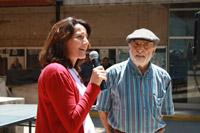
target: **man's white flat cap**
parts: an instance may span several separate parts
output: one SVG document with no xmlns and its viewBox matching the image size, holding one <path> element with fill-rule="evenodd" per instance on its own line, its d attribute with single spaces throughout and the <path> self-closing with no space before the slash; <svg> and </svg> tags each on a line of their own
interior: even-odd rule
<svg viewBox="0 0 200 133">
<path fill-rule="evenodd" d="M 143 28 L 139 29 L 138 29 L 132 32 L 132 33 L 128 35 L 126 39 L 128 43 L 129 42 L 132 40 L 140 39 L 143 40 L 151 41 L 157 44 L 159 43 L 160 39 L 151 31 L 147 29 Z"/>
</svg>

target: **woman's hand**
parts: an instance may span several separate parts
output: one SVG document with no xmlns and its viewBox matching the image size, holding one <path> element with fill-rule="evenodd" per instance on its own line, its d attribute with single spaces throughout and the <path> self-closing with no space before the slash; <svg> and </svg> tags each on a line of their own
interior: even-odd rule
<svg viewBox="0 0 200 133">
<path fill-rule="evenodd" d="M 100 85 L 103 80 L 107 80 L 105 68 L 104 70 L 103 66 L 98 66 L 94 68 L 93 69 L 90 80 L 90 82 L 95 84 L 99 86 L 100 86 Z"/>
</svg>

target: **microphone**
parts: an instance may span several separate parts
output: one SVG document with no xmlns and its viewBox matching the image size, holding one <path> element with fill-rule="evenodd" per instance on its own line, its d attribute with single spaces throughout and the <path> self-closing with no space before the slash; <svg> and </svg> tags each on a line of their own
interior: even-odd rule
<svg viewBox="0 0 200 133">
<path fill-rule="evenodd" d="M 93 68 L 101 65 L 99 59 L 99 55 L 97 51 L 92 51 L 89 53 L 89 57 L 93 65 Z M 106 88 L 105 84 L 106 86 L 105 81 L 106 80 L 103 80 L 100 85 L 101 90 L 104 90 Z"/>
<path fill-rule="evenodd" d="M 92 51 L 89 53 L 89 57 L 93 65 L 93 67 L 95 67 L 100 66 L 99 55 L 97 51 Z"/>
</svg>

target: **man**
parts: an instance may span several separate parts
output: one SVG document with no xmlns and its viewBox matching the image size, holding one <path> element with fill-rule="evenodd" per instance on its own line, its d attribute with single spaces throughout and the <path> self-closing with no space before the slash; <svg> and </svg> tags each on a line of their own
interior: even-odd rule
<svg viewBox="0 0 200 133">
<path fill-rule="evenodd" d="M 16 57 L 10 67 L 10 69 L 19 70 L 23 69 L 22 68 L 22 67 L 21 63 L 20 63 L 18 58 Z"/>
<path fill-rule="evenodd" d="M 101 64 L 104 68 L 105 69 L 109 68 L 111 65 L 110 61 L 109 63 L 109 58 L 108 57 L 104 57 L 102 60 L 102 64 Z"/>
<path fill-rule="evenodd" d="M 127 36 L 127 41 L 129 46 L 129 50 L 130 58 L 123 62 L 114 65 L 107 69 L 107 74 L 106 89 L 102 91 L 98 99 L 96 107 L 99 112 L 99 115 L 103 125 L 108 133 L 114 132 L 115 133 L 163 133 L 166 125 L 162 118 L 163 115 L 174 115 L 174 108 L 172 98 L 172 94 L 171 79 L 168 73 L 163 69 L 151 63 L 150 61 L 155 52 L 157 44 L 160 40 L 153 32 L 147 29 L 142 28 L 134 31 L 134 32 Z"/>
</svg>

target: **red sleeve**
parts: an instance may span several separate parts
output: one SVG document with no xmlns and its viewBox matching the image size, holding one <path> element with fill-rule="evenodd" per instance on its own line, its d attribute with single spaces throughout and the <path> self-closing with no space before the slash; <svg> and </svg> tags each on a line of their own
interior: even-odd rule
<svg viewBox="0 0 200 133">
<path fill-rule="evenodd" d="M 47 94 L 56 112 L 57 116 L 61 121 L 63 125 L 67 131 L 72 131 L 77 130 L 82 126 L 84 119 L 85 121 L 86 116 L 90 110 L 91 107 L 96 99 L 96 98 L 100 91 L 100 87 L 94 84 L 89 84 L 87 87 L 86 91 L 83 96 L 79 96 L 79 92 L 77 90 L 75 83 L 70 75 L 70 74 L 66 69 L 61 67 L 57 67 L 55 70 L 55 68 L 49 72 L 46 73 L 49 75 L 46 75 L 47 79 L 45 81 L 45 86 Z"/>
</svg>

